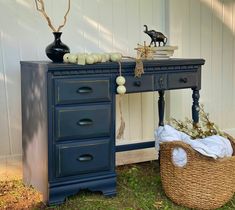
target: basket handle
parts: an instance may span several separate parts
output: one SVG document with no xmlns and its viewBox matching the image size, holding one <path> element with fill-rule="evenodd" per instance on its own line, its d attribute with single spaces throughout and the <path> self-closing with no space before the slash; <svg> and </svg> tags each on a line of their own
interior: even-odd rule
<svg viewBox="0 0 235 210">
<path fill-rule="evenodd" d="M 224 133 L 225 135 L 230 142 L 233 149 L 233 156 L 235 156 L 235 139 L 229 134 L 225 132 Z"/>
<path fill-rule="evenodd" d="M 233 149 L 233 156 L 235 156 L 235 139 L 229 134 L 225 132 L 224 133 L 225 135 L 229 140 Z M 234 190 L 233 190 L 235 194 L 235 183 L 234 181 L 233 184 L 233 188 Z M 235 177 L 235 170 L 233 173 L 233 177 Z"/>
<path fill-rule="evenodd" d="M 196 152 L 193 150 L 191 146 L 181 141 L 174 141 L 172 142 L 165 142 L 160 145 L 160 146 L 168 148 L 166 150 L 168 154 L 165 154 L 169 157 L 171 157 L 171 161 L 172 165 L 173 165 L 178 168 L 185 168 L 189 163 L 190 165 L 191 157 L 195 155 Z M 173 150 L 177 148 L 181 148 L 186 152 L 187 156 L 187 162 L 183 167 L 177 166 L 177 165 L 173 163 L 172 157 L 173 153 Z"/>
</svg>

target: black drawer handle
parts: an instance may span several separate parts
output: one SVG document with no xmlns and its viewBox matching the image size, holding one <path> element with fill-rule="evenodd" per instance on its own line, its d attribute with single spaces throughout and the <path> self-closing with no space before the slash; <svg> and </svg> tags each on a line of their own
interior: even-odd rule
<svg viewBox="0 0 235 210">
<path fill-rule="evenodd" d="M 82 119 L 80 120 L 76 123 L 80 126 L 88 126 L 93 124 L 93 121 L 90 119 Z"/>
<path fill-rule="evenodd" d="M 90 87 L 80 87 L 77 91 L 77 93 L 81 94 L 92 93 L 92 88 Z"/>
<path fill-rule="evenodd" d="M 141 85 L 141 81 L 135 81 L 134 84 L 134 86 L 140 87 Z"/>
<path fill-rule="evenodd" d="M 183 83 L 187 83 L 188 81 L 188 79 L 186 78 L 180 78 L 180 80 L 179 81 Z"/>
<path fill-rule="evenodd" d="M 76 159 L 81 162 L 85 162 L 93 160 L 93 156 L 89 154 L 85 154 L 80 156 Z"/>
</svg>

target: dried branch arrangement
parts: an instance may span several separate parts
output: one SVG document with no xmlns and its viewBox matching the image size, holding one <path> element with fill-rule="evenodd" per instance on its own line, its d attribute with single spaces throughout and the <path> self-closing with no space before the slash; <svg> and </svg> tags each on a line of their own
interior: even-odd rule
<svg viewBox="0 0 235 210">
<path fill-rule="evenodd" d="M 133 49 L 137 50 L 137 59 L 153 59 L 153 53 L 154 51 L 152 47 L 146 45 L 146 43 L 144 40 L 144 45 L 138 44 L 137 43 L 137 48 L 135 48 Z"/>
<path fill-rule="evenodd" d="M 209 118 L 209 114 L 204 111 L 204 106 L 202 105 L 200 105 L 200 112 L 199 110 L 200 122 L 196 125 L 198 126 L 194 126 L 193 121 L 187 118 L 184 121 L 173 119 L 170 120 L 170 124 L 175 128 L 178 130 L 183 132 L 189 135 L 193 139 L 204 138 L 208 136 L 217 135 L 223 136 L 226 137 L 227 135 L 219 129 L 217 125 L 215 123 L 211 122 Z"/>
<path fill-rule="evenodd" d="M 70 10 L 70 8 L 71 0 L 68 0 L 68 8 L 64 16 L 64 20 L 62 24 L 56 29 L 53 25 L 50 18 L 47 14 L 45 8 L 44 0 L 35 0 L 36 8 L 46 19 L 48 23 L 48 25 L 53 31 L 54 32 L 59 32 L 65 25 L 67 21 L 67 17 Z"/>
</svg>

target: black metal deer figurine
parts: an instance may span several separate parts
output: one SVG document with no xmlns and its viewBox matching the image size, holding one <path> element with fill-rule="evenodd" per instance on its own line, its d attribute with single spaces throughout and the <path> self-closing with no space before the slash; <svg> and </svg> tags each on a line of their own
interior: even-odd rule
<svg viewBox="0 0 235 210">
<path fill-rule="evenodd" d="M 167 37 L 165 36 L 160 32 L 153 30 L 148 30 L 148 26 L 146 25 L 144 25 L 145 29 L 144 33 L 148 34 L 150 36 L 151 40 L 151 42 L 149 46 L 150 46 L 154 43 L 155 48 L 157 45 L 156 43 L 158 43 L 158 46 L 162 46 L 161 45 L 162 42 L 164 47 L 165 46 L 167 42 Z"/>
</svg>

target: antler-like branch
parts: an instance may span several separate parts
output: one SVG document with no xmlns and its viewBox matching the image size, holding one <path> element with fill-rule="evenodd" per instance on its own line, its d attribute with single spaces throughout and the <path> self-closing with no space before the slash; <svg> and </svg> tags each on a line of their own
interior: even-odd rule
<svg viewBox="0 0 235 210">
<path fill-rule="evenodd" d="M 48 25 L 55 33 L 56 31 L 56 30 L 54 26 L 53 26 L 49 17 L 46 13 L 45 10 L 45 8 L 43 0 L 35 0 L 37 10 L 43 14 L 43 15 L 46 19 L 48 23 Z M 41 6 L 40 8 L 38 4 L 42 5 Z"/>
<path fill-rule="evenodd" d="M 67 16 L 70 10 L 70 0 L 68 0 L 68 8 L 66 14 L 65 12 L 64 20 L 63 24 L 58 27 L 57 31 L 58 31 L 62 30 L 60 29 L 63 28 L 66 23 L 67 19 Z"/>
<path fill-rule="evenodd" d="M 39 12 L 41 12 L 46 19 L 48 23 L 48 25 L 53 31 L 54 32 L 59 32 L 61 29 L 62 28 L 65 26 L 67 20 L 67 16 L 70 10 L 70 8 L 71 0 L 68 0 L 68 8 L 66 12 L 64 17 L 64 21 L 62 25 L 59 26 L 57 30 L 56 29 L 53 25 L 52 26 L 51 20 L 47 14 L 46 13 L 45 9 L 44 0 L 35 0 L 36 8 Z"/>
</svg>

